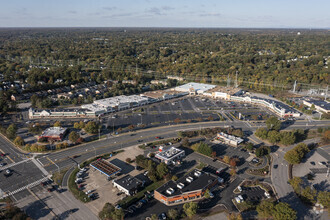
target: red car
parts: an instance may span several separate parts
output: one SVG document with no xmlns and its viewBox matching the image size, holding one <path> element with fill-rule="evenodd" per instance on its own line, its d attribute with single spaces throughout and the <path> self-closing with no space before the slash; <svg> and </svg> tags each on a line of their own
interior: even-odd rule
<svg viewBox="0 0 330 220">
<path fill-rule="evenodd" d="M 7 155 L 3 154 L 5 153 L 1 153 L 0 155 L 3 157 Z"/>
</svg>

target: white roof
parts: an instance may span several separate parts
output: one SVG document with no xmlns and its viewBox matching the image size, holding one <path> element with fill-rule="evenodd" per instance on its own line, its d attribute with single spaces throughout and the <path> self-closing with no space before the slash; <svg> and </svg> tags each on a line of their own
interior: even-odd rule
<svg viewBox="0 0 330 220">
<path fill-rule="evenodd" d="M 215 85 L 201 83 L 197 83 L 191 82 L 186 84 L 185 84 L 174 88 L 174 90 L 178 91 L 182 91 L 189 92 L 189 89 L 193 88 L 195 91 L 201 93 L 199 92 L 204 92 L 208 90 L 212 89 L 216 87 Z"/>
</svg>

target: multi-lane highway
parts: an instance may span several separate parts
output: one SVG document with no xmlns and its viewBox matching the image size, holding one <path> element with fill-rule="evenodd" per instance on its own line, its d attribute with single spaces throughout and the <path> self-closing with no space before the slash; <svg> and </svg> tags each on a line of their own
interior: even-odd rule
<svg viewBox="0 0 330 220">
<path fill-rule="evenodd" d="M 238 121 L 223 122 L 215 121 L 213 122 L 205 122 L 190 124 L 183 124 L 145 129 L 131 133 L 127 133 L 102 139 L 98 141 L 88 143 L 61 151 L 41 155 L 31 158 L 20 152 L 10 143 L 2 137 L 0 137 L 1 150 L 8 154 L 12 161 L 9 165 L 13 171 L 13 175 L 7 178 L 0 174 L 0 188 L 2 193 L 12 194 L 20 191 L 36 183 L 39 183 L 43 178 L 60 169 L 67 167 L 73 167 L 89 158 L 133 145 L 142 144 L 146 142 L 155 141 L 155 136 L 160 136 L 164 138 L 176 137 L 178 131 L 193 130 L 210 127 L 225 126 L 233 126 L 236 128 L 241 128 L 245 131 L 253 132 L 259 127 L 264 127 L 265 123 L 254 123 Z M 326 127 L 330 126 L 330 121 L 316 121 L 312 122 L 300 121 L 296 121 L 284 129 L 301 129 L 322 127 Z M 277 158 L 283 158 L 283 152 L 278 152 Z M 66 175 L 65 182 L 67 179 Z"/>
</svg>

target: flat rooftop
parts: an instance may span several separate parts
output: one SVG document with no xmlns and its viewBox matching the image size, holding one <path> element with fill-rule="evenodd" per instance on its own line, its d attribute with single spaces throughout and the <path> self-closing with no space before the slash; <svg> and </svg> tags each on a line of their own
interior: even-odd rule
<svg viewBox="0 0 330 220">
<path fill-rule="evenodd" d="M 97 100 L 92 104 L 102 105 L 100 106 L 109 107 L 113 107 L 117 106 L 121 104 L 127 103 L 138 103 L 144 101 L 148 101 L 148 98 L 139 96 L 140 95 L 129 95 L 131 96 L 120 95 L 122 96 L 118 96 L 104 99 Z"/>
<path fill-rule="evenodd" d="M 183 194 L 189 192 L 203 189 L 205 187 L 215 181 L 218 177 L 212 174 L 201 171 L 198 171 L 201 173 L 199 177 L 194 175 L 197 170 L 194 170 L 182 177 L 176 181 L 171 180 L 160 187 L 155 191 L 157 191 L 161 194 L 167 197 L 171 197 Z M 168 194 L 166 191 L 170 188 L 171 188 L 175 191 L 171 194 Z M 184 187 L 182 189 L 178 188 L 178 187 L 179 182 L 180 183 L 184 184 Z M 190 183 L 186 180 L 188 177 L 192 177 L 193 181 Z"/>
<path fill-rule="evenodd" d="M 239 137 L 233 136 L 235 135 L 231 135 L 221 132 L 217 134 L 221 135 L 220 136 L 230 140 L 237 141 L 235 142 L 239 143 L 243 142 L 243 139 Z"/>
<path fill-rule="evenodd" d="M 178 91 L 168 90 L 158 90 L 156 91 L 151 91 L 143 93 L 142 96 L 143 96 L 156 99 L 163 98 L 163 96 L 167 94 L 168 95 L 175 95 L 180 93 Z"/>
<path fill-rule="evenodd" d="M 113 182 L 130 191 L 130 190 L 138 188 L 139 186 L 143 184 L 143 182 L 139 179 L 131 176 L 131 175 L 127 175 L 119 179 L 113 180 Z"/>
<path fill-rule="evenodd" d="M 121 168 L 103 159 L 98 159 L 90 164 L 92 167 L 98 170 L 107 176 L 109 176 L 108 177 L 121 171 Z"/>
<path fill-rule="evenodd" d="M 315 105 L 316 106 L 322 107 L 323 109 L 330 110 L 330 102 L 325 101 L 323 100 L 319 100 L 312 99 L 308 100 L 304 100 L 307 102 Z"/>
<path fill-rule="evenodd" d="M 62 127 L 50 127 L 46 129 L 42 132 L 41 136 L 59 136 L 63 134 L 64 134 L 67 129 Z"/>
<path fill-rule="evenodd" d="M 191 82 L 186 84 L 173 88 L 175 89 L 174 90 L 179 91 L 183 91 L 190 92 L 188 91 L 192 88 L 197 92 L 204 92 L 208 90 L 212 89 L 216 87 L 215 85 L 200 83 Z"/>
<path fill-rule="evenodd" d="M 233 95 L 241 91 L 241 89 L 233 87 L 227 87 L 217 86 L 214 88 L 209 90 L 208 92 L 212 93 L 213 92 L 219 92 L 226 93 L 230 95 Z"/>
<path fill-rule="evenodd" d="M 171 147 L 167 149 L 162 151 L 163 152 L 158 152 L 155 156 L 165 160 L 168 160 L 185 151 L 184 150 L 179 149 L 175 147 Z"/>
</svg>

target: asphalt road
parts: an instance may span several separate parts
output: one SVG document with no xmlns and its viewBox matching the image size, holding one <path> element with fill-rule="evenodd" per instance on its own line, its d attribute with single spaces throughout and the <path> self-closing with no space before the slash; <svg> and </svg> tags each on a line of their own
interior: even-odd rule
<svg viewBox="0 0 330 220">
<path fill-rule="evenodd" d="M 73 167 L 89 158 L 106 153 L 124 148 L 129 146 L 141 144 L 148 142 L 158 140 L 154 138 L 157 136 L 164 138 L 176 137 L 178 131 L 193 130 L 210 127 L 224 126 L 228 125 L 237 128 L 241 128 L 245 131 L 254 131 L 259 127 L 263 127 L 266 125 L 262 123 L 257 124 L 235 120 L 230 122 L 227 121 L 223 122 L 215 121 L 190 124 L 183 124 L 153 128 L 137 131 L 133 133 L 127 133 L 116 136 L 112 136 L 108 138 L 60 151 L 39 156 L 36 161 L 39 163 L 32 163 L 31 161 L 27 161 L 12 165 L 11 169 L 13 169 L 14 174 L 7 179 L 3 179 L 3 174 L 0 178 L 0 189 L 5 192 L 12 192 L 21 188 L 25 185 L 30 184 L 44 177 L 46 172 L 51 173 L 66 167 Z M 16 163 L 25 159 L 26 155 L 19 152 L 12 144 L 7 142 L 4 138 L 0 136 L 0 147 L 2 151 L 13 157 L 12 161 Z M 306 121 L 295 121 L 293 125 L 290 125 L 284 129 L 299 129 L 325 127 L 330 126 L 329 121 L 317 121 L 305 123 Z M 279 152 L 277 164 L 284 164 L 283 159 L 283 155 Z M 278 171 L 278 176 L 285 176 L 285 169 L 279 168 Z M 286 196 L 286 194 L 279 192 L 280 197 Z M 282 178 L 280 181 L 273 180 L 276 182 L 284 182 Z M 76 155 L 79 156 L 74 159 L 71 158 Z M 279 188 L 283 188 L 283 186 L 279 186 Z"/>
</svg>

